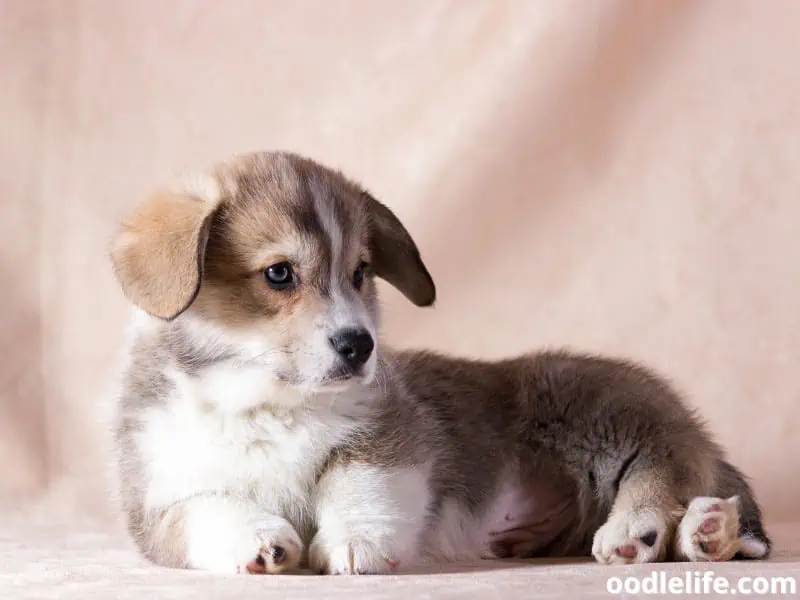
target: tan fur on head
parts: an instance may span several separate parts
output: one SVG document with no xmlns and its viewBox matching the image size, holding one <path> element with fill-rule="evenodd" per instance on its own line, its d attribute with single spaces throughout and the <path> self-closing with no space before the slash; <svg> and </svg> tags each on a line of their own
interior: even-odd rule
<svg viewBox="0 0 800 600">
<path fill-rule="evenodd" d="M 153 194 L 142 203 L 134 215 L 124 222 L 113 243 L 111 256 L 116 274 L 124 292 L 131 302 L 152 315 L 169 320 L 175 318 L 192 303 L 199 290 L 202 276 L 205 249 L 214 212 L 217 206 L 217 199 L 170 190 L 162 190 Z"/>
<path fill-rule="evenodd" d="M 149 197 L 125 223 L 113 242 L 112 259 L 118 280 L 130 301 L 150 314 L 171 321 L 192 305 L 199 294 L 199 310 L 241 322 L 248 312 L 261 317 L 275 313 L 276 305 L 297 304 L 298 297 L 280 297 L 244 280 L 269 262 L 263 248 L 273 242 L 308 249 L 309 261 L 316 262 L 319 249 L 307 229 L 324 225 L 340 235 L 357 236 L 355 231 L 339 232 L 342 225 L 363 229 L 364 240 L 374 274 L 388 281 L 419 307 L 433 304 L 436 289 L 412 238 L 391 210 L 340 174 L 302 157 L 281 153 L 260 153 L 238 157 L 215 168 L 212 175 L 175 189 L 158 191 Z M 302 216 L 320 212 L 312 221 L 337 213 L 344 222 L 318 223 L 302 222 Z M 307 188 L 309 180 L 327 188 L 311 194 Z M 225 219 L 214 219 L 219 211 L 225 212 Z M 206 261 L 207 244 L 213 247 Z M 210 232 L 217 222 L 216 234 Z M 202 285 L 209 276 L 213 281 Z"/>
</svg>

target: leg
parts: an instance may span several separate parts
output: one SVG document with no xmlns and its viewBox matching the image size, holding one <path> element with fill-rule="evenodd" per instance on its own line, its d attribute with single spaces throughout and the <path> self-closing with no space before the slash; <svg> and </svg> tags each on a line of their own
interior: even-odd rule
<svg viewBox="0 0 800 600">
<path fill-rule="evenodd" d="M 633 473 L 622 482 L 606 523 L 598 529 L 594 537 L 592 553 L 599 562 L 606 564 L 646 563 L 664 560 L 669 541 L 682 511 L 672 492 L 667 471 L 654 468 Z"/>
<path fill-rule="evenodd" d="M 750 487 L 742 474 L 730 464 L 720 460 L 718 464 L 717 483 L 714 491 L 719 497 L 698 497 L 691 501 L 677 531 L 674 552 L 677 559 L 692 561 L 725 561 L 736 557 L 747 558 L 764 558 L 769 555 L 771 543 L 763 527 L 760 510 Z"/>
<path fill-rule="evenodd" d="M 309 560 L 312 570 L 322 573 L 339 574 L 377 574 L 390 572 L 401 564 L 406 565 L 418 559 L 420 535 L 425 525 L 429 499 L 428 480 L 429 469 L 422 467 L 389 468 L 357 463 L 333 466 L 320 481 L 316 505 L 318 531 L 310 547 Z"/>
<path fill-rule="evenodd" d="M 139 531 L 134 533 L 137 541 L 147 557 L 160 565 L 189 568 L 225 573 L 277 573 L 297 566 L 301 556 L 303 544 L 293 527 L 283 518 L 266 513 L 253 503 L 223 495 L 196 496 L 163 510 L 152 510 L 142 521 Z"/>
</svg>

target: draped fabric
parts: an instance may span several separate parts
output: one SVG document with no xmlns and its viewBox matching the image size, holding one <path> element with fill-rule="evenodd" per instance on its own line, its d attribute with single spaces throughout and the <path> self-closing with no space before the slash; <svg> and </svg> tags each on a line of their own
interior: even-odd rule
<svg viewBox="0 0 800 600">
<path fill-rule="evenodd" d="M 233 153 L 259 149 L 288 149 L 308 155 L 355 177 L 392 208 L 412 232 L 437 283 L 438 301 L 434 309 L 416 309 L 388 286 L 383 289 L 385 345 L 431 348 L 467 356 L 500 357 L 542 347 L 566 347 L 633 358 L 653 366 L 674 381 L 753 482 L 770 523 L 800 519 L 800 388 L 797 377 L 800 360 L 800 78 L 800 3 L 790 0 L 678 0 L 643 2 L 632 0 L 508 0 L 316 1 L 0 0 L 0 128 L 0 282 L 0 506 L 5 517 L 113 523 L 103 476 L 110 454 L 102 400 L 109 387 L 128 312 L 106 254 L 115 225 L 150 189 L 175 173 L 196 170 Z"/>
</svg>

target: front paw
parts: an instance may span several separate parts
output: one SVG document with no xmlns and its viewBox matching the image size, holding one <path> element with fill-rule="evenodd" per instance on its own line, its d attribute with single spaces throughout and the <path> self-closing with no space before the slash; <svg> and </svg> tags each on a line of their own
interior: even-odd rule
<svg viewBox="0 0 800 600">
<path fill-rule="evenodd" d="M 648 563 L 662 560 L 665 554 L 667 525 L 665 519 L 656 511 L 627 511 L 609 517 L 608 521 L 597 531 L 594 537 L 592 552 L 597 561 L 606 564 Z"/>
<path fill-rule="evenodd" d="M 257 520 L 252 524 L 255 535 L 256 552 L 248 555 L 250 560 L 243 564 L 239 563 L 237 571 L 255 574 L 276 574 L 289 570 L 297 568 L 301 559 L 303 548 L 303 544 L 299 536 L 291 525 L 286 522 L 276 524 L 273 518 L 263 520 Z"/>
<path fill-rule="evenodd" d="M 186 526 L 188 567 L 220 573 L 278 573 L 298 567 L 303 550 L 303 543 L 291 524 L 283 518 L 255 511 L 249 512 L 236 505 L 213 500 L 196 503 L 191 512 Z"/>
<path fill-rule="evenodd" d="M 384 574 L 392 573 L 398 567 L 398 562 L 388 548 L 382 548 L 380 542 L 363 537 L 353 537 L 338 539 L 330 539 L 323 535 L 317 534 L 309 549 L 309 565 L 312 571 L 321 574 L 345 575 Z"/>
</svg>

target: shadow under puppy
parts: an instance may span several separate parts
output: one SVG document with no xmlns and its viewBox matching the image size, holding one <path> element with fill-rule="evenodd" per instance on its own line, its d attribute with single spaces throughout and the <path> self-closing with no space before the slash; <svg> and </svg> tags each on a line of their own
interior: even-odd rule
<svg viewBox="0 0 800 600">
<path fill-rule="evenodd" d="M 234 158 L 193 182 L 153 193 L 126 222 L 114 242 L 112 256 L 118 281 L 135 307 L 131 345 L 118 399 L 115 436 L 122 499 L 130 532 L 143 553 L 158 564 L 226 572 L 278 572 L 304 565 L 325 573 L 383 573 L 424 561 L 448 561 L 483 557 L 593 555 L 603 563 L 645 562 L 670 559 L 695 561 L 767 556 L 770 547 L 752 491 L 696 417 L 665 382 L 639 365 L 554 351 L 494 362 L 465 360 L 423 352 L 397 352 L 377 347 L 378 307 L 374 277 L 382 277 L 420 307 L 433 304 L 436 289 L 412 238 L 392 212 L 358 185 L 309 159 L 286 153 L 260 153 Z"/>
</svg>

